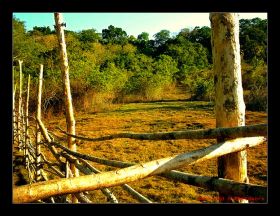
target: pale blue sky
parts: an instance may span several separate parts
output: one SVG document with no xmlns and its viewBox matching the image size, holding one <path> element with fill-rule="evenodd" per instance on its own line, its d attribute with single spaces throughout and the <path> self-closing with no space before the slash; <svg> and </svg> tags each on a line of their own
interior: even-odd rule
<svg viewBox="0 0 280 216">
<path fill-rule="evenodd" d="M 121 28 L 126 31 L 128 35 L 133 35 L 136 37 L 143 32 L 148 32 L 151 40 L 154 34 L 164 29 L 168 30 L 172 33 L 177 33 L 184 28 L 193 28 L 196 26 L 210 26 L 209 13 L 62 13 L 64 22 L 67 24 L 66 30 L 79 31 L 81 30 L 94 28 L 100 33 L 110 25 Z M 54 20 L 53 13 L 14 13 L 15 17 L 25 22 L 26 29 L 27 31 L 32 30 L 34 26 L 49 26 L 53 31 Z M 267 19 L 267 13 L 239 13 L 239 19 L 251 19 L 257 17 L 263 19 Z"/>
</svg>

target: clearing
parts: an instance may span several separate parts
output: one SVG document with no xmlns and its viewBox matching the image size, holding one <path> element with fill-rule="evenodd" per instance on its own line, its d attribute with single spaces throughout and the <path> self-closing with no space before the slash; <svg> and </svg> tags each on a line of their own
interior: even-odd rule
<svg viewBox="0 0 280 216">
<path fill-rule="evenodd" d="M 97 113 L 76 113 L 76 134 L 89 137 L 96 137 L 123 132 L 163 132 L 184 130 L 191 129 L 198 129 L 215 128 L 215 116 L 212 102 L 180 100 L 165 100 L 156 102 L 133 103 L 118 105 L 110 110 Z M 116 139 L 98 142 L 79 141 L 77 148 L 78 152 L 89 154 L 99 157 L 127 162 L 145 162 L 202 148 L 210 145 L 216 143 L 216 139 L 186 140 L 145 141 L 126 139 Z M 129 185 L 152 201 L 159 203 L 187 203 L 218 202 L 218 193 L 201 188 L 174 181 L 168 180 L 162 177 L 154 176 L 145 179 L 130 183 Z M 251 183 L 267 186 L 267 143 L 264 143 L 248 150 L 248 176 Z M 217 159 L 213 159 L 202 163 L 191 165 L 178 169 L 178 170 L 195 174 L 211 176 L 217 176 Z M 56 127 L 57 125 L 66 130 L 65 117 L 53 117 L 44 121 L 49 131 L 53 132 L 60 137 L 64 136 Z M 267 112 L 258 112 L 246 111 L 246 125 L 263 123 L 267 123 Z M 109 188 L 121 203 L 139 203 L 120 186 Z M 107 200 L 100 190 L 90 192 L 92 201 L 96 203 L 106 203 Z M 92 165 L 102 171 L 107 171 L 117 169 L 91 162 Z M 52 158 L 49 152 L 45 151 L 47 157 Z M 50 179 L 54 177 L 50 174 Z"/>
</svg>

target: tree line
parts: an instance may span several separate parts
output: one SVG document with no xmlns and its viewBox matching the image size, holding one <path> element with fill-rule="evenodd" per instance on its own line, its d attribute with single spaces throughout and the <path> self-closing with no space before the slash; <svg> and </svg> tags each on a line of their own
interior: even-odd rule
<svg viewBox="0 0 280 216">
<path fill-rule="evenodd" d="M 128 34 L 121 28 L 111 25 L 99 32 L 94 29 L 88 29 L 77 32 L 65 30 L 70 71 L 71 87 L 75 108 L 83 110 L 90 109 L 99 104 L 118 102 L 124 102 L 133 97 L 143 100 L 149 100 L 160 99 L 168 91 L 178 85 L 191 95 L 191 100 L 214 100 L 214 84 L 212 68 L 211 28 L 205 26 L 192 29 L 184 28 L 177 35 L 172 36 L 169 30 L 164 29 L 153 35 L 153 39 L 149 39 L 150 34 L 143 32 L 136 37 Z M 23 60 L 23 73 L 25 77 L 31 74 L 31 86 L 30 105 L 35 104 L 36 86 L 38 82 L 39 65 L 44 64 L 44 76 L 43 105 L 46 110 L 50 108 L 59 111 L 61 107 L 63 94 L 61 80 L 61 74 L 59 66 L 59 57 L 58 44 L 55 32 L 48 27 L 40 27 L 36 26 L 28 32 L 23 21 L 13 17 L 13 57 L 14 81 L 16 85 L 18 78 L 18 60 Z M 267 21 L 259 18 L 240 20 L 240 43 L 242 62 L 242 74 L 245 102 L 248 109 L 257 110 L 266 110 L 267 87 Z"/>
</svg>

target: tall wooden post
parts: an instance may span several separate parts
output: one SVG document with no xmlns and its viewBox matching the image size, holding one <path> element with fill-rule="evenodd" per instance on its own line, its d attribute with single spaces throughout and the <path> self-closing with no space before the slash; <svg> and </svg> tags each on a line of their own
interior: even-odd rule
<svg viewBox="0 0 280 216">
<path fill-rule="evenodd" d="M 41 177 L 40 165 L 41 159 L 41 148 L 40 144 L 41 140 L 41 134 L 40 129 L 38 124 L 37 122 L 36 133 L 36 177 L 35 175 L 36 181 L 39 181 Z M 37 93 L 37 101 L 36 118 L 40 120 L 41 120 L 41 102 L 42 94 L 43 76 L 43 66 L 41 63 L 40 68 L 40 70 L 38 86 Z"/>
<path fill-rule="evenodd" d="M 214 73 L 215 93 L 216 91 L 215 100 L 216 127 L 232 127 L 245 125 L 245 106 L 243 98 L 243 94 L 241 74 L 240 45 L 239 42 L 239 25 L 238 14 L 234 13 L 210 13 L 210 17 L 212 32 L 212 48 L 214 69 Z M 246 150 L 235 153 L 228 154 L 218 158 L 218 177 L 235 180 L 241 182 L 248 182 L 247 173 L 247 155 Z M 247 202 L 247 200 L 237 200 L 224 194 L 220 194 L 220 198 L 221 202 Z M 223 141 L 220 137 L 217 142 Z"/>
<path fill-rule="evenodd" d="M 66 116 L 67 132 L 71 134 L 75 135 L 75 121 L 73 109 L 71 91 L 70 87 L 69 70 L 69 69 L 66 46 L 64 32 L 64 28 L 65 24 L 63 24 L 63 19 L 61 14 L 59 13 L 54 13 L 55 22 L 56 26 L 56 31 L 59 44 L 60 54 L 61 69 L 63 82 L 64 95 L 66 112 Z M 68 136 L 67 138 L 68 142 L 68 148 L 72 150 L 72 151 L 76 151 L 76 147 L 75 140 L 73 137 Z M 75 166 L 75 165 L 70 163 L 70 169 L 74 177 L 79 176 L 79 174 L 78 170 Z M 72 196 L 72 200 L 73 204 L 78 202 L 75 196 L 73 194 Z M 66 178 L 69 175 L 67 171 L 67 165 L 66 170 Z"/>
<path fill-rule="evenodd" d="M 28 143 L 29 143 L 29 112 L 28 107 L 29 109 L 29 97 L 30 81 L 30 73 L 28 77 L 27 89 L 25 105 L 25 142 L 24 151 L 26 167 L 30 166 L 29 165 L 28 163 L 29 163 Z"/>
<path fill-rule="evenodd" d="M 20 150 L 21 152 L 22 144 L 22 123 L 21 125 L 22 117 L 22 65 L 23 61 L 22 60 L 18 60 L 20 72 L 19 70 L 19 91 L 18 104 L 18 108 L 17 125 L 18 141 L 19 152 Z"/>
</svg>

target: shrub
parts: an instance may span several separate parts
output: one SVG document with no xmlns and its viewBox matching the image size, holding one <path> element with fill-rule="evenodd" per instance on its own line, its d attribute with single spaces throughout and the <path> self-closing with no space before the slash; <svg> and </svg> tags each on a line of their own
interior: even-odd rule
<svg viewBox="0 0 280 216">
<path fill-rule="evenodd" d="M 195 68 L 190 69 L 192 70 L 186 71 L 185 72 L 185 78 L 182 82 L 182 83 L 191 94 L 191 100 L 203 100 L 210 101 L 214 100 L 215 95 L 214 84 L 213 71 L 211 70 L 199 70 Z"/>
<path fill-rule="evenodd" d="M 165 88 L 173 83 L 173 78 L 174 74 L 178 71 L 177 67 L 177 63 L 169 56 L 165 55 L 160 55 L 154 62 L 151 58 L 144 55 L 140 55 L 139 58 L 135 59 L 131 68 L 132 72 L 129 79 L 123 89 L 123 95 L 127 95 L 134 94 L 148 100 L 160 99 L 162 97 Z"/>
<path fill-rule="evenodd" d="M 267 66 L 263 64 L 262 65 L 252 66 L 245 65 L 243 70 L 242 79 L 244 91 L 244 99 L 246 106 L 247 110 L 258 111 L 265 111 L 267 108 Z"/>
<path fill-rule="evenodd" d="M 248 110 L 255 111 L 266 111 L 267 109 L 267 94 L 266 89 L 260 88 L 255 88 L 257 89 L 253 89 L 245 94 L 244 95 L 244 100 L 246 105 L 246 109 Z"/>
</svg>

